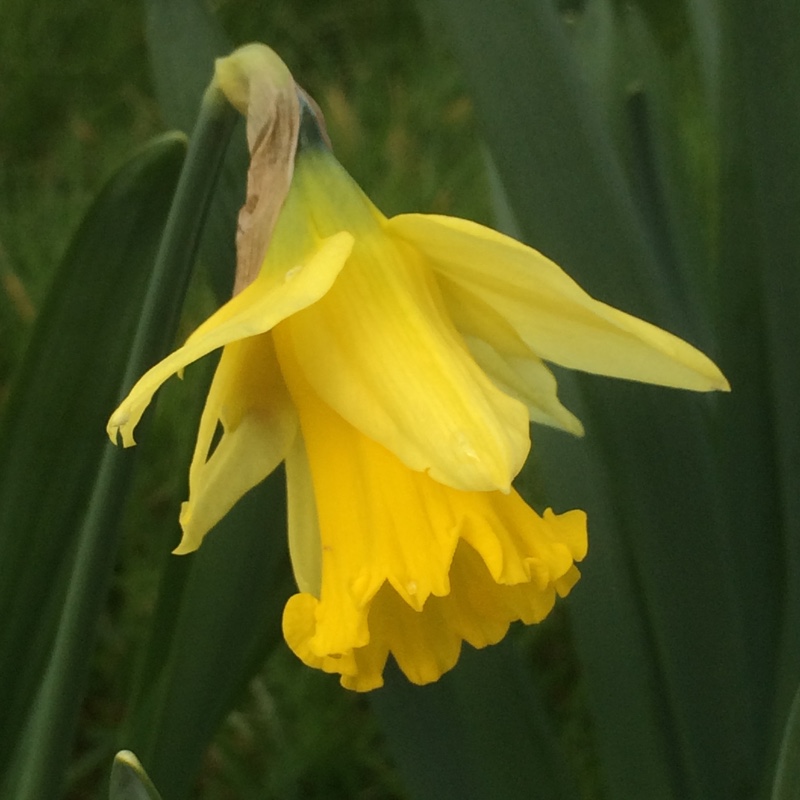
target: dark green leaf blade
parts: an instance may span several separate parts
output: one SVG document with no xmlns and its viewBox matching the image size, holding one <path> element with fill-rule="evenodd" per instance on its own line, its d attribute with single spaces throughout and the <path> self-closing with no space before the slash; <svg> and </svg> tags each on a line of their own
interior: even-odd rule
<svg viewBox="0 0 800 800">
<path fill-rule="evenodd" d="M 61 782 L 88 669 L 87 652 L 91 646 L 113 566 L 120 529 L 118 520 L 130 481 L 134 453 L 126 453 L 106 441 L 94 476 L 90 476 L 88 503 L 78 526 L 74 564 L 67 577 L 63 606 L 58 612 L 58 623 L 35 701 L 31 705 L 22 735 L 17 740 L 15 766 L 6 780 L 7 790 L 26 800 L 55 794 Z M 174 333 L 197 250 L 208 203 L 236 114 L 214 85 L 204 96 L 203 104 L 155 258 L 145 261 L 146 268 L 152 267 L 127 358 L 118 384 L 117 402 L 134 380 L 168 348 Z"/>
<path fill-rule="evenodd" d="M 187 795 L 208 744 L 238 695 L 280 635 L 281 609 L 289 593 L 290 576 L 285 529 L 285 494 L 282 474 L 276 474 L 249 493 L 217 526 L 195 555 L 168 558 L 150 637 L 146 644 L 128 718 L 121 734 L 120 745 L 134 748 L 163 792 L 174 799 Z M 212 72 L 214 59 L 232 49 L 220 27 L 204 6 L 194 0 L 149 0 L 147 40 L 163 113 L 183 125 L 191 124 L 191 102 L 199 102 L 201 88 Z M 237 126 L 204 235 L 202 256 L 211 270 L 212 283 L 221 304 L 230 297 L 235 257 L 236 215 L 243 201 L 248 160 L 243 125 Z"/>
<path fill-rule="evenodd" d="M 107 440 L 104 430 L 106 419 L 116 401 L 151 267 L 185 151 L 185 137 L 170 134 L 152 143 L 122 168 L 101 193 L 72 242 L 44 307 L 11 395 L 0 431 L 0 611 L 5 622 L 0 631 L 0 705 L 3 709 L 1 763 L 8 759 L 42 670 L 58 616 L 73 552 L 77 528 L 92 490 L 93 478 Z"/>
<path fill-rule="evenodd" d="M 772 789 L 771 800 L 798 800 L 800 796 L 800 689 L 798 689 L 792 702 L 784 731 Z"/>
<path fill-rule="evenodd" d="M 208 744 L 230 708 L 280 636 L 281 609 L 291 591 L 285 513 L 283 474 L 276 473 L 245 496 L 211 533 L 197 553 L 173 558 L 165 574 L 155 618 L 161 628 L 167 627 L 168 635 L 154 628 L 145 659 L 150 668 L 140 679 L 141 684 L 121 737 L 120 743 L 134 748 L 161 790 L 174 800 L 187 796 Z"/>
<path fill-rule="evenodd" d="M 762 648 L 752 648 L 754 683 L 760 713 L 773 710 L 772 752 L 776 751 L 786 712 L 795 691 L 800 663 L 800 467 L 800 417 L 796 408 L 800 389 L 798 309 L 800 305 L 800 114 L 796 98 L 800 88 L 800 44 L 795 33 L 800 22 L 800 6 L 789 0 L 773 0 L 755 7 L 739 0 L 721 5 L 723 104 L 722 139 L 723 147 L 722 224 L 723 267 L 732 266 L 722 277 L 722 289 L 729 302 L 721 321 L 731 345 L 727 356 L 741 377 L 746 401 L 728 423 L 737 426 L 737 437 L 731 437 L 733 464 L 741 464 L 730 483 L 730 497 L 736 499 L 742 546 L 752 550 L 755 571 L 742 574 L 754 629 L 757 624 L 771 636 L 765 655 L 771 661 L 777 649 L 778 670 L 774 682 L 761 680 Z M 765 595 L 772 605 L 755 601 Z M 761 496 L 771 502 L 755 503 Z"/>
</svg>

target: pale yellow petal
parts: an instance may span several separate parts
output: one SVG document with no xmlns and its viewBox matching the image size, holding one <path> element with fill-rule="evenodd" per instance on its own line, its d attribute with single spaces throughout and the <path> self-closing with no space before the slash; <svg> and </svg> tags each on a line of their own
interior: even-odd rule
<svg viewBox="0 0 800 800">
<path fill-rule="evenodd" d="M 557 382 L 552 373 L 542 361 L 532 353 L 526 358 L 505 356 L 497 351 L 488 343 L 481 339 L 467 338 L 466 342 L 476 362 L 502 391 L 526 404 L 531 421 L 565 430 L 579 436 L 583 435 L 584 430 L 580 420 L 562 405 L 557 395 Z"/>
<path fill-rule="evenodd" d="M 438 273 L 437 281 L 441 295 L 449 316 L 459 333 L 466 339 L 480 339 L 488 343 L 496 350 L 506 356 L 525 358 L 532 356 L 530 348 L 524 343 L 512 325 L 491 306 L 474 293 Z"/>
<path fill-rule="evenodd" d="M 295 579 L 299 590 L 319 598 L 321 586 L 322 554 L 321 537 L 311 472 L 302 434 L 298 433 L 286 456 L 287 513 L 289 550 Z"/>
<path fill-rule="evenodd" d="M 282 271 L 264 270 L 256 281 L 222 307 L 190 336 L 185 345 L 168 356 L 142 376 L 110 419 L 107 426 L 108 435 L 114 443 L 120 433 L 125 447 L 135 444 L 133 432 L 154 394 L 165 380 L 199 358 L 229 343 L 268 331 L 283 319 L 316 302 L 329 290 L 350 254 L 353 242 L 352 236 L 344 231 L 323 241 L 304 263 L 287 265 Z"/>
<path fill-rule="evenodd" d="M 189 500 L 182 505 L 180 520 L 184 535 L 175 553 L 188 553 L 198 548 L 207 532 L 224 516 L 243 495 L 269 475 L 283 460 L 297 432 L 297 418 L 278 367 L 270 333 L 226 344 L 213 380 L 202 416 L 189 474 Z M 222 426 L 222 435 L 209 457 L 218 426 Z"/>
<path fill-rule="evenodd" d="M 554 263 L 538 252 L 506 236 L 472 222 L 448 217 L 408 214 L 389 220 L 388 229 L 420 249 L 438 273 L 478 296 L 511 324 L 526 344 L 541 358 L 575 369 L 662 385 L 701 391 L 728 389 L 728 383 L 714 363 L 699 351 L 679 338 L 650 324 L 593 299 Z"/>
<path fill-rule="evenodd" d="M 511 325 L 491 307 L 473 293 L 440 275 L 438 279 L 441 294 L 449 315 L 456 327 L 463 337 L 474 359 L 479 366 L 503 392 L 521 401 L 527 406 L 531 421 L 559 428 L 577 435 L 583 435 L 583 426 L 577 418 L 560 403 L 557 394 L 557 383 L 554 376 L 542 361 L 523 341 Z"/>
</svg>

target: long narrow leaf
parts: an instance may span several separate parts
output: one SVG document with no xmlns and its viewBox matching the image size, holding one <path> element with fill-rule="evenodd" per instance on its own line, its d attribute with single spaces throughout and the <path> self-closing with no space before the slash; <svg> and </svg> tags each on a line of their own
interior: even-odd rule
<svg viewBox="0 0 800 800">
<path fill-rule="evenodd" d="M 174 563 L 168 567 L 159 606 L 165 607 L 170 627 L 170 638 L 156 637 L 149 644 L 149 661 L 161 668 L 152 670 L 132 710 L 120 743 L 135 748 L 161 792 L 176 800 L 187 796 L 211 738 L 245 686 L 280 637 L 281 610 L 290 592 L 284 504 L 285 493 L 282 475 L 275 475 L 249 494 L 222 521 L 197 553 L 187 557 L 172 557 Z"/>
<path fill-rule="evenodd" d="M 106 443 L 93 481 L 86 511 L 78 532 L 74 567 L 70 575 L 51 655 L 23 734 L 17 743 L 17 758 L 8 783 L 22 800 L 32 800 L 58 792 L 88 669 L 86 654 L 93 642 L 97 617 L 102 607 L 115 556 L 119 532 L 118 519 L 130 480 L 133 455 Z M 122 379 L 122 391 L 126 390 L 140 373 L 165 351 L 173 336 L 195 258 L 208 203 L 236 114 L 219 91 L 213 86 L 206 93 L 155 262 Z"/>
<path fill-rule="evenodd" d="M 743 522 L 742 545 L 758 540 L 754 555 L 756 572 L 745 576 L 753 627 L 760 626 L 771 634 L 768 651 L 752 650 L 756 663 L 778 651 L 779 670 L 775 682 L 773 745 L 777 743 L 800 670 L 800 422 L 797 407 L 800 378 L 797 355 L 800 344 L 797 321 L 800 310 L 800 114 L 796 100 L 800 87 L 800 45 L 795 34 L 800 21 L 800 6 L 788 0 L 773 0 L 756 8 L 742 1 L 722 5 L 724 101 L 724 136 L 727 184 L 723 186 L 723 241 L 738 272 L 726 277 L 726 288 L 733 309 L 724 322 L 733 343 L 731 357 L 739 370 L 749 376 L 748 403 L 734 422 L 743 426 L 743 440 L 751 446 L 730 492 L 745 492 L 736 509 Z M 760 708 L 770 708 L 771 681 L 754 685 Z M 757 504 L 756 492 L 771 502 Z M 763 594 L 772 604 L 754 601 Z"/>
<path fill-rule="evenodd" d="M 77 529 L 92 490 L 93 479 L 104 450 L 104 420 L 116 400 L 151 266 L 185 149 L 182 138 L 171 135 L 153 143 L 134 158 L 110 181 L 90 210 L 69 249 L 44 307 L 9 401 L 0 432 L 0 609 L 4 622 L 0 630 L 0 706 L 3 710 L 0 732 L 0 773 L 17 742 L 23 719 L 44 667 L 63 601 L 63 593 L 74 552 Z"/>
<path fill-rule="evenodd" d="M 785 727 L 772 789 L 771 800 L 797 800 L 800 796 L 800 688 L 796 693 L 791 706 L 787 722 Z"/>
</svg>

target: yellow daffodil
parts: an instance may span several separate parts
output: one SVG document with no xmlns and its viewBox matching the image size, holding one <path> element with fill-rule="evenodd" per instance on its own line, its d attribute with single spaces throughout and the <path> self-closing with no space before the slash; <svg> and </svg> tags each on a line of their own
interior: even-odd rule
<svg viewBox="0 0 800 800">
<path fill-rule="evenodd" d="M 194 332 L 185 344 L 144 375 L 109 421 L 109 436 L 132 446 L 134 428 L 160 384 L 218 347 L 223 351 L 204 409 L 190 471 L 190 495 L 181 512 L 183 538 L 176 552 L 191 552 L 245 492 L 286 461 L 290 549 L 299 592 L 287 603 L 282 627 L 289 646 L 309 665 L 340 674 L 343 685 L 360 691 L 379 687 L 389 652 L 413 683 L 432 682 L 456 663 L 463 640 L 479 648 L 501 640 L 512 621 L 538 622 L 574 584 L 587 547 L 585 515 L 580 511 L 534 513 L 511 486 L 528 454 L 530 420 L 581 434 L 581 422 L 560 403 L 547 361 L 590 372 L 700 391 L 728 388 L 725 379 L 709 359 L 679 338 L 591 298 L 555 264 L 529 247 L 479 224 L 442 216 L 410 214 L 387 219 L 369 201 L 322 142 L 301 138 L 290 186 L 257 277 Z"/>
</svg>

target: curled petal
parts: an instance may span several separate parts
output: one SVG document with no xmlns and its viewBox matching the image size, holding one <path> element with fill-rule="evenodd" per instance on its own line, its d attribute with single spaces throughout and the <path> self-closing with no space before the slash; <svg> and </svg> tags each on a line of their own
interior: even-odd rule
<svg viewBox="0 0 800 800">
<path fill-rule="evenodd" d="M 189 500 L 182 505 L 180 520 L 184 536 L 175 553 L 186 553 L 197 549 L 207 533 L 247 491 L 267 477 L 284 459 L 297 432 L 297 417 L 281 376 L 269 333 L 226 344 L 214 377 L 203 412 L 189 474 Z M 214 437 L 221 423 L 223 433 L 209 457 Z"/>
<path fill-rule="evenodd" d="M 317 648 L 321 651 L 335 651 L 354 635 L 367 638 L 363 609 L 385 581 L 389 580 L 410 604 L 420 608 L 431 593 L 443 594 L 448 591 L 448 571 L 457 540 L 456 520 L 448 504 L 439 501 L 439 490 L 447 489 L 424 474 L 410 470 L 380 444 L 364 436 L 333 410 L 312 390 L 287 343 L 285 324 L 275 330 L 276 346 L 285 379 L 299 416 L 313 482 L 314 496 L 319 518 L 322 558 L 320 596 L 328 599 L 322 611 L 330 614 L 329 624 L 322 627 Z M 460 497 L 466 493 L 447 490 Z"/>
<path fill-rule="evenodd" d="M 358 691 L 367 691 L 383 686 L 383 670 L 390 652 L 410 681 L 421 685 L 435 681 L 456 664 L 464 641 L 478 649 L 496 643 L 503 638 L 512 622 L 519 620 L 527 624 L 539 623 L 551 610 L 557 596 L 565 596 L 579 579 L 579 572 L 571 562 L 564 572 L 541 569 L 531 581 L 510 585 L 495 582 L 480 555 L 466 541 L 460 541 L 454 557 L 451 572 L 451 591 L 444 597 L 431 595 L 421 611 L 409 606 L 391 586 L 385 583 L 367 608 L 369 640 L 364 644 L 338 652 L 322 653 L 312 645 L 319 627 L 322 601 L 308 594 L 299 594 L 291 597 L 284 611 L 283 628 L 285 639 L 297 656 L 310 666 L 340 674 L 342 686 Z M 555 528 L 567 527 L 566 537 L 585 537 L 585 522 L 574 517 L 563 524 L 554 516 Z"/>
<path fill-rule="evenodd" d="M 112 415 L 107 426 L 108 435 L 114 443 L 120 433 L 125 447 L 135 444 L 133 432 L 154 394 L 164 381 L 201 357 L 231 342 L 267 332 L 283 319 L 316 302 L 328 291 L 347 260 L 353 245 L 352 236 L 344 231 L 323 241 L 305 262 L 294 267 L 287 274 L 263 269 L 257 280 L 223 306 L 194 332 L 183 346 L 165 358 L 142 376 L 119 407 Z"/>
</svg>

